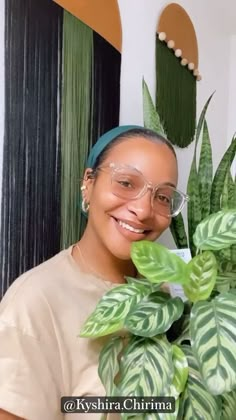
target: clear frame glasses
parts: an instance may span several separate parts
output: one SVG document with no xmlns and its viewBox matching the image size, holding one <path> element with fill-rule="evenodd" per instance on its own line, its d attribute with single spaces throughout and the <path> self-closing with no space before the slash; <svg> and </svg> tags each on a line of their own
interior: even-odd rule
<svg viewBox="0 0 236 420">
<path fill-rule="evenodd" d="M 167 183 L 155 186 L 150 182 L 148 182 L 140 171 L 133 167 L 128 165 L 117 164 L 112 162 L 110 164 L 98 167 L 96 170 L 105 171 L 109 171 L 111 176 L 111 190 L 114 195 L 125 200 L 135 200 L 141 197 L 149 190 L 151 191 L 151 202 L 153 210 L 158 214 L 169 217 L 175 217 L 180 213 L 187 201 L 189 201 L 189 197 L 185 194 L 178 190 L 173 186 Z"/>
</svg>

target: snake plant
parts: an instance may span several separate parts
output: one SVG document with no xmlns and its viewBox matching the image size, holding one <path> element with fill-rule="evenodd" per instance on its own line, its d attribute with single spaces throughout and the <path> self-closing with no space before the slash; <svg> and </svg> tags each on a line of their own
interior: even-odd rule
<svg viewBox="0 0 236 420">
<path fill-rule="evenodd" d="M 196 256 L 196 247 L 193 240 L 193 235 L 198 224 L 205 218 L 210 215 L 223 209 L 236 209 L 236 174 L 233 179 L 230 169 L 236 155 L 236 137 L 235 134 L 230 145 L 224 154 L 213 177 L 212 148 L 206 118 L 206 113 L 213 95 L 213 93 L 208 99 L 201 113 L 195 132 L 195 144 L 193 158 L 187 184 L 187 192 L 190 198 L 187 204 L 187 221 L 185 222 L 182 213 L 172 219 L 170 229 L 177 248 L 190 248 L 192 256 Z M 214 254 L 217 260 L 219 270 L 215 287 L 221 291 L 228 291 L 232 282 L 236 283 L 236 246 L 233 245 L 227 249 L 214 251 Z M 146 83 L 143 80 L 143 105 L 144 125 L 149 128 L 155 131 L 165 135 L 159 116 L 154 105 Z M 197 152 L 200 146 L 199 160 L 197 158 Z"/>
</svg>

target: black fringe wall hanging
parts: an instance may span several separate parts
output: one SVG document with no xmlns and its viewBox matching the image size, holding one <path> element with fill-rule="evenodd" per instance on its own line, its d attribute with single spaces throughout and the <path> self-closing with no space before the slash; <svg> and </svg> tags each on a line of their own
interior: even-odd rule
<svg viewBox="0 0 236 420">
<path fill-rule="evenodd" d="M 1 272 L 0 295 L 2 295 L 14 279 L 24 272 L 56 253 L 60 248 L 60 151 L 58 109 L 60 90 L 60 64 L 62 9 L 50 0 L 7 0 L 5 6 L 5 123 L 3 165 L 3 176 L 1 214 L 1 227 L 0 260 Z"/>
<path fill-rule="evenodd" d="M 94 144 L 101 135 L 112 128 L 119 125 L 120 92 L 120 81 L 121 59 L 121 53 L 116 49 L 107 41 L 97 33 L 94 31 L 93 35 L 94 47 L 94 69 L 93 73 L 94 97 L 93 122 L 93 134 L 92 143 Z"/>
<path fill-rule="evenodd" d="M 183 148 L 189 145 L 194 139 L 196 120 L 196 80 L 200 80 L 200 75 L 198 69 L 198 55 L 196 35 L 190 18 L 182 7 L 173 3 L 164 8 L 158 24 L 158 34 L 156 37 L 156 107 L 168 138 L 176 145 Z"/>
</svg>

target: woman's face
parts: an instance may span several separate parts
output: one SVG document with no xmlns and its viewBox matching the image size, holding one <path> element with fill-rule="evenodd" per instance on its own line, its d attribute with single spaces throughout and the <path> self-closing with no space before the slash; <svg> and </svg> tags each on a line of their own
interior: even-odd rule
<svg viewBox="0 0 236 420">
<path fill-rule="evenodd" d="M 112 192 L 111 181 L 111 177 L 112 171 L 109 169 L 98 171 L 96 179 L 89 179 L 83 183 L 87 187 L 85 195 L 86 201 L 90 203 L 87 231 L 92 245 L 103 247 L 105 252 L 112 254 L 114 257 L 122 259 L 130 259 L 130 253 L 131 245 L 132 241 L 147 240 L 155 241 L 169 225 L 171 220 L 168 216 L 164 216 L 159 214 L 153 210 L 151 202 L 151 191 L 149 190 L 141 197 L 131 200 L 118 197 Z M 176 186 L 177 182 L 177 163 L 174 155 L 170 149 L 164 144 L 147 140 L 146 138 L 134 137 L 123 141 L 112 148 L 101 166 L 104 167 L 110 163 L 132 166 L 142 173 L 146 180 L 154 185 L 169 183 Z"/>
</svg>

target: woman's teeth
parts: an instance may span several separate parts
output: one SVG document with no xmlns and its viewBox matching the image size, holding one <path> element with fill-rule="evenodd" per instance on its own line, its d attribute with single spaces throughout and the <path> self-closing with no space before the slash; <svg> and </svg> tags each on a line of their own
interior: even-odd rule
<svg viewBox="0 0 236 420">
<path fill-rule="evenodd" d="M 135 228 L 119 220 L 118 221 L 119 225 L 125 229 L 126 229 L 132 232 L 138 233 L 142 234 L 140 233 L 144 233 L 145 230 Z"/>
</svg>

